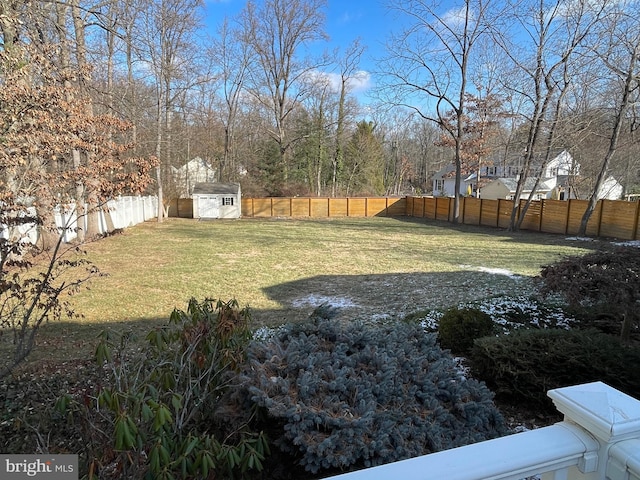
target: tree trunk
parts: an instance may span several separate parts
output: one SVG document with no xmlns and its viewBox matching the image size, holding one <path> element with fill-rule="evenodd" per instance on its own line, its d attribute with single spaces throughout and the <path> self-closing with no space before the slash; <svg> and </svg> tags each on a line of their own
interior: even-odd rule
<svg viewBox="0 0 640 480">
<path fill-rule="evenodd" d="M 78 0 L 72 0 L 71 4 L 71 8 L 75 37 L 75 48 L 79 71 L 78 76 L 81 88 L 81 92 L 87 92 L 84 83 L 84 76 L 88 70 L 85 27 L 84 22 Z M 87 207 L 86 211 L 81 211 L 87 218 L 86 239 L 94 239 L 100 235 L 99 222 L 99 200 L 97 190 L 97 184 L 100 179 L 94 178 L 85 179 L 83 191 Z M 87 94 L 85 104 L 85 112 L 89 117 L 93 117 L 93 105 Z M 79 154 L 85 158 L 86 166 L 91 169 L 93 160 L 92 155 L 89 151 L 85 151 Z M 79 201 L 76 206 L 83 205 Z M 78 158 L 74 157 L 74 163 Z"/>
<path fill-rule="evenodd" d="M 335 150 L 332 161 L 332 181 L 331 196 L 336 197 L 337 181 L 338 172 L 343 162 L 343 142 L 344 130 L 345 116 L 346 86 L 347 79 L 343 77 L 341 83 L 336 130 Z"/>
<path fill-rule="evenodd" d="M 631 93 L 638 87 L 633 85 L 638 82 L 635 73 L 638 56 L 638 51 L 640 48 L 640 43 L 637 43 L 631 55 L 626 73 L 625 84 L 622 99 L 616 117 L 607 152 L 604 159 L 586 210 L 583 215 L 579 229 L 578 234 L 582 236 L 586 235 L 587 226 L 590 218 L 596 206 L 598 199 L 598 193 L 605 180 L 609 165 L 616 152 L 619 138 L 622 128 L 629 106 Z"/>
<path fill-rule="evenodd" d="M 162 125 L 159 119 L 157 123 L 156 142 L 156 148 L 155 153 L 159 163 L 155 168 L 156 175 L 157 189 L 158 202 L 157 211 L 157 219 L 158 223 L 162 223 L 164 214 L 163 201 L 163 193 L 162 178 L 160 157 L 161 153 L 162 131 Z"/>
</svg>

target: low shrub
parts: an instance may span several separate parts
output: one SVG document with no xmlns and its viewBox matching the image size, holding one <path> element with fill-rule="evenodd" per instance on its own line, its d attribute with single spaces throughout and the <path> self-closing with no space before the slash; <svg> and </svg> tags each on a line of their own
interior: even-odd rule
<svg viewBox="0 0 640 480">
<path fill-rule="evenodd" d="M 439 322 L 438 332 L 438 336 L 441 346 L 451 350 L 454 354 L 464 355 L 468 353 L 473 346 L 475 339 L 490 335 L 495 331 L 495 326 L 491 317 L 486 313 L 476 308 L 451 308 L 445 312 Z"/>
<path fill-rule="evenodd" d="M 501 401 L 526 405 L 548 411 L 554 411 L 552 403 L 545 393 L 551 389 L 595 381 L 601 381 L 637 398 L 640 394 L 640 374 L 637 367 L 640 363 L 640 348 L 623 348 L 617 338 L 592 330 L 533 329 L 515 331 L 507 335 L 483 338 L 476 341 L 469 358 L 472 373 L 476 378 L 483 379 Z"/>
<path fill-rule="evenodd" d="M 105 331 L 96 350 L 97 363 L 103 368 L 104 379 L 96 394 L 79 399 L 71 395 L 63 396 L 58 403 L 59 410 L 83 425 L 89 478 L 147 478 L 160 479 L 193 478 L 234 478 L 260 470 L 269 448 L 265 434 L 251 430 L 247 425 L 231 431 L 215 414 L 220 406 L 220 400 L 233 383 L 238 367 L 245 361 L 250 335 L 248 309 L 240 309 L 234 300 L 227 302 L 208 300 L 200 303 L 192 298 L 186 311 L 174 310 L 168 324 L 150 332 L 143 347 L 128 336 L 112 336 Z"/>
<path fill-rule="evenodd" d="M 596 251 L 580 256 L 570 256 L 542 268 L 541 272 L 542 292 L 561 294 L 572 307 L 598 307 L 606 309 L 621 320 L 620 336 L 623 342 L 632 343 L 632 335 L 639 332 L 640 315 L 638 307 L 640 300 L 640 248 L 619 246 L 609 250 Z"/>
<path fill-rule="evenodd" d="M 275 332 L 273 337 L 256 341 L 249 350 L 250 363 L 243 377 L 248 397 L 268 413 L 268 423 L 280 425 L 280 437 L 274 439 L 279 448 L 295 456 L 300 465 L 312 473 L 372 466 L 493 438 L 505 433 L 503 419 L 492 401 L 492 394 L 483 383 L 464 377 L 451 356 L 438 347 L 435 334 L 426 334 L 422 328 L 414 323 L 402 322 L 374 325 L 356 322 L 347 324 L 315 315 L 308 323 L 288 326 Z"/>
</svg>

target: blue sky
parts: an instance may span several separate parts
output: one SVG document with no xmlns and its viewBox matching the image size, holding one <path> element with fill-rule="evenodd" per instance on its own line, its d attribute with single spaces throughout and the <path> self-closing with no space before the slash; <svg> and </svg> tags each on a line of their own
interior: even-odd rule
<svg viewBox="0 0 640 480">
<path fill-rule="evenodd" d="M 356 38 L 360 38 L 361 44 L 367 48 L 361 60 L 360 69 L 369 74 L 375 70 L 375 59 L 381 57 L 384 53 L 384 44 L 388 34 L 394 29 L 395 14 L 389 11 L 383 0 L 328 0 L 325 27 L 330 40 L 321 46 L 318 50 L 325 49 L 332 51 L 336 48 L 343 49 L 351 44 Z M 246 0 L 206 0 L 205 21 L 213 34 L 216 25 L 220 24 L 225 16 L 232 17 L 238 14 L 246 4 Z M 368 76 L 366 74 L 361 77 L 361 84 L 357 85 L 354 91 L 363 93 L 370 88 L 375 80 L 374 75 Z"/>
</svg>

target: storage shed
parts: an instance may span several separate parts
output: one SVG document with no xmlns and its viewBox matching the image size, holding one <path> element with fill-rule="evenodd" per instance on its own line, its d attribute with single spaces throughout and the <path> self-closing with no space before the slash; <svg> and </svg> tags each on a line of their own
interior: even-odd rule
<svg viewBox="0 0 640 480">
<path fill-rule="evenodd" d="M 192 196 L 193 200 L 193 217 L 200 219 L 233 218 L 239 218 L 241 215 L 241 192 L 240 185 L 236 183 L 197 183 L 194 188 Z"/>
</svg>

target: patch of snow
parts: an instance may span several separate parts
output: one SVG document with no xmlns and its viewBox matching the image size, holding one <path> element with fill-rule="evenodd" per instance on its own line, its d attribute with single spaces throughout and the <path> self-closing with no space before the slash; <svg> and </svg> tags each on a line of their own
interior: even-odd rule
<svg viewBox="0 0 640 480">
<path fill-rule="evenodd" d="M 527 427 L 528 426 L 523 425 L 517 425 L 513 430 L 514 433 L 521 433 L 526 432 L 531 430 Z M 527 479 L 538 479 L 541 477 L 537 476 L 533 476 L 535 477 L 527 477 Z"/>
<path fill-rule="evenodd" d="M 586 237 L 569 237 L 565 239 L 569 241 L 583 241 L 587 242 L 594 241 L 594 238 Z"/>
<path fill-rule="evenodd" d="M 529 326 L 535 326 L 539 328 L 569 328 L 577 321 L 572 317 L 567 315 L 560 307 L 549 304 L 542 304 L 534 299 L 523 296 L 501 296 L 478 301 L 458 304 L 455 308 L 477 308 L 490 316 L 496 324 L 501 326 L 505 334 L 512 330 Z M 432 310 L 420 318 L 421 325 L 427 331 L 437 331 L 440 320 L 444 314 L 444 311 Z"/>
<path fill-rule="evenodd" d="M 470 374 L 470 368 L 465 364 L 466 358 L 462 357 L 456 357 L 452 357 L 459 374 L 461 376 L 459 377 L 461 381 L 466 381 Z"/>
<path fill-rule="evenodd" d="M 444 314 L 442 311 L 435 310 L 431 310 L 423 317 L 421 319 L 420 323 L 423 329 L 427 331 L 434 332 L 438 330 L 440 320 Z"/>
<path fill-rule="evenodd" d="M 507 276 L 513 278 L 517 278 L 520 276 L 506 269 L 496 268 L 492 268 L 480 266 L 478 267 L 470 265 L 460 265 L 461 268 L 492 274 L 501 275 Z"/>
<path fill-rule="evenodd" d="M 253 332 L 253 340 L 264 341 L 273 338 L 281 331 L 285 328 L 283 327 L 285 326 L 271 327 L 262 326 Z"/>
<path fill-rule="evenodd" d="M 324 304 L 333 307 L 344 308 L 359 306 L 348 297 L 319 295 L 313 294 L 306 295 L 308 296 L 295 299 L 291 302 L 293 307 L 298 308 L 308 306 L 317 307 Z"/>
<path fill-rule="evenodd" d="M 576 320 L 566 314 L 560 307 L 541 303 L 533 299 L 522 296 L 515 297 L 498 297 L 466 305 L 477 308 L 483 311 L 492 317 L 496 323 L 508 329 L 514 329 L 519 328 L 528 324 L 541 328 L 547 328 L 551 327 L 568 329 Z"/>
<path fill-rule="evenodd" d="M 613 241 L 613 245 L 620 246 L 627 246 L 640 248 L 640 241 L 636 240 L 634 241 L 614 242 Z"/>
<path fill-rule="evenodd" d="M 640 248 L 640 240 L 631 240 L 633 241 L 611 242 L 612 245 L 620 246 L 624 246 L 635 247 Z M 588 242 L 595 241 L 595 238 L 585 237 L 569 237 L 565 240 L 572 241 L 583 241 Z"/>
</svg>

